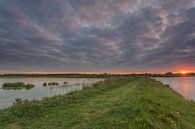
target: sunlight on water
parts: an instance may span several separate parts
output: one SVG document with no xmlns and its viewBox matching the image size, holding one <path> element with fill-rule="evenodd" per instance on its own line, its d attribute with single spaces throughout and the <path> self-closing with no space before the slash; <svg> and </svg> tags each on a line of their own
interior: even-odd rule
<svg viewBox="0 0 195 129">
<path fill-rule="evenodd" d="M 182 95 L 186 98 L 191 100 L 195 100 L 195 78 L 193 77 L 162 77 L 164 78 L 156 77 L 158 78 L 154 78 L 160 81 L 165 84 L 169 84 L 173 89 Z"/>
</svg>

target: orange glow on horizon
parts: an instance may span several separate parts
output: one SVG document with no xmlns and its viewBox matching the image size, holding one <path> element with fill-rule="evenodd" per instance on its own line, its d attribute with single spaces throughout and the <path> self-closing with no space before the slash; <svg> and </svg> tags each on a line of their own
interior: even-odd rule
<svg viewBox="0 0 195 129">
<path fill-rule="evenodd" d="M 191 73 L 195 73 L 195 67 L 194 66 L 185 65 L 181 66 L 177 66 L 170 71 L 173 71 L 173 73 L 179 73 L 183 75 L 185 75 Z"/>
<path fill-rule="evenodd" d="M 190 73 L 190 71 L 184 70 L 180 71 L 180 73 L 184 75 Z"/>
</svg>

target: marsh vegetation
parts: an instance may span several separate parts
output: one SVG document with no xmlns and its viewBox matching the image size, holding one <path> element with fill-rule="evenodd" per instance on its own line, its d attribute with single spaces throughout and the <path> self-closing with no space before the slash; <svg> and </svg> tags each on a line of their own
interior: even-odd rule
<svg viewBox="0 0 195 129">
<path fill-rule="evenodd" d="M 24 100 L 26 99 L 29 100 L 36 99 L 40 100 L 44 97 L 48 97 L 48 96 L 52 97 L 52 96 L 65 94 L 72 91 L 76 90 L 80 90 L 83 88 L 81 87 L 89 86 L 103 79 L 91 79 L 87 78 L 83 79 L 79 78 L 24 78 L 20 77 L 22 78 L 0 78 L 0 109 L 4 109 L 14 104 L 13 103 L 16 98 L 20 98 Z M 14 83 L 16 82 L 22 82 L 26 84 L 33 84 L 35 87 L 31 89 L 27 90 L 25 88 L 21 90 L 6 90 L 2 88 L 2 85 L 5 83 Z M 53 85 L 47 86 L 47 85 L 49 82 L 51 82 L 49 83 L 56 82 L 60 84 L 58 85 L 51 86 Z M 85 80 L 85 82 L 83 85 L 83 81 Z M 67 84 L 64 84 L 64 82 L 67 82 Z M 46 86 L 43 86 L 43 84 L 45 85 L 46 83 Z"/>
<path fill-rule="evenodd" d="M 2 85 L 2 89 L 7 90 L 15 90 L 26 89 L 30 89 L 34 88 L 34 85 L 32 84 L 26 84 L 23 82 L 16 82 L 14 83 L 5 83 Z"/>
<path fill-rule="evenodd" d="M 49 83 L 45 82 L 42 84 L 45 88 L 47 86 L 67 86 L 68 82 L 63 82 L 63 84 L 61 85 L 60 84 L 59 82 L 47 82 Z"/>
<path fill-rule="evenodd" d="M 62 95 L 49 98 L 45 98 L 41 101 L 35 100 L 32 101 L 17 99 L 13 106 L 7 109 L 0 111 L 0 128 L 5 129 L 25 128 L 32 129 L 36 128 L 40 129 L 51 128 L 76 128 L 84 129 L 89 128 L 99 129 L 106 128 L 116 128 L 127 129 L 131 128 L 136 129 L 171 129 L 169 128 L 178 129 L 195 129 L 195 103 L 192 101 L 188 101 L 169 87 L 165 86 L 160 82 L 149 78 L 124 78 L 122 79 L 111 79 L 96 83 L 91 87 L 84 87 L 82 91 L 77 91 Z"/>
<path fill-rule="evenodd" d="M 45 82 L 44 81 L 43 86 L 59 86 L 59 83 L 57 82 L 47 82 L 49 83 Z"/>
</svg>

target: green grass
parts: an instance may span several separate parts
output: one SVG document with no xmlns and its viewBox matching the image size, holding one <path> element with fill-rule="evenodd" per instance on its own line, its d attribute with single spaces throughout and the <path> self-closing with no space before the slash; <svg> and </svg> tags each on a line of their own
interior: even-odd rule
<svg viewBox="0 0 195 129">
<path fill-rule="evenodd" d="M 51 97 L 53 98 L 46 98 L 41 101 L 31 101 L 33 102 L 18 100 L 11 108 L 0 111 L 0 128 L 5 129 L 76 129 L 195 129 L 195 103 L 191 101 L 186 100 L 180 95 L 175 92 L 168 87 L 157 81 L 147 78 L 130 78 L 128 79 L 112 79 L 97 83 L 92 88 L 87 87 L 80 91 L 73 92 L 66 95 Z"/>
<path fill-rule="evenodd" d="M 32 84 L 26 84 L 22 82 L 16 82 L 14 83 L 5 83 L 2 85 L 2 89 L 7 90 L 15 90 L 26 89 L 30 89 L 34 88 L 34 85 Z"/>
</svg>

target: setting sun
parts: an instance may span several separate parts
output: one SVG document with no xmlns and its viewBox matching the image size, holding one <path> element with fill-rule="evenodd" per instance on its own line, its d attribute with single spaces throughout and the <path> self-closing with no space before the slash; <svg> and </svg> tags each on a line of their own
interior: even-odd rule
<svg viewBox="0 0 195 129">
<path fill-rule="evenodd" d="M 179 72 L 184 75 L 190 72 L 186 70 L 183 70 Z"/>
</svg>

